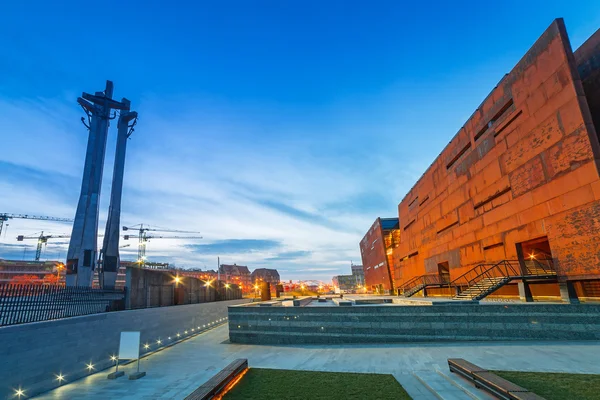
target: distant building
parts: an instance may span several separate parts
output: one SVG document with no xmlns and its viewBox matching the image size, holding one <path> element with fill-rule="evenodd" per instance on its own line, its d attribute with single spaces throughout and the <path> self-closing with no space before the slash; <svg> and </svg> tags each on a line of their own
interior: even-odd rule
<svg viewBox="0 0 600 400">
<path fill-rule="evenodd" d="M 236 264 L 230 265 L 225 264 L 221 264 L 219 270 L 220 276 L 220 280 L 227 283 L 233 283 L 241 286 L 243 292 L 247 292 L 251 291 L 252 287 L 252 277 L 250 272 L 247 266 L 241 266 Z"/>
<path fill-rule="evenodd" d="M 183 276 L 193 277 L 205 281 L 213 281 L 217 279 L 217 272 L 213 270 L 190 269 L 186 269 L 180 268 L 182 269 L 176 269 L 172 270 L 172 274 L 177 274 Z"/>
<path fill-rule="evenodd" d="M 399 235 L 399 218 L 377 218 L 363 238 L 360 243 L 360 247 L 366 285 L 369 290 L 381 293 L 394 290 L 394 273 L 393 248 L 396 242 L 395 238 Z"/>
<path fill-rule="evenodd" d="M 280 283 L 280 276 L 277 270 L 275 269 L 260 268 L 254 270 L 251 275 L 253 284 L 259 281 L 269 282 L 272 286 Z"/>
<path fill-rule="evenodd" d="M 352 275 L 342 275 L 334 276 L 332 280 L 334 287 L 340 290 L 347 291 L 352 291 L 361 289 L 364 285 L 364 276 L 363 269 L 362 265 L 357 265 L 351 264 Z"/>
<path fill-rule="evenodd" d="M 351 264 L 351 268 L 352 274 L 356 279 L 358 285 L 360 286 L 364 286 L 365 282 L 365 277 L 363 267 L 363 265 L 359 265 Z"/>
<path fill-rule="evenodd" d="M 48 283 L 57 283 L 56 276 L 58 276 L 58 283 L 64 284 L 64 280 L 65 270 L 62 263 L 58 261 L 27 261 L 5 260 L 0 259 L 0 284 L 19 283 L 29 283 L 33 284 Z"/>
</svg>

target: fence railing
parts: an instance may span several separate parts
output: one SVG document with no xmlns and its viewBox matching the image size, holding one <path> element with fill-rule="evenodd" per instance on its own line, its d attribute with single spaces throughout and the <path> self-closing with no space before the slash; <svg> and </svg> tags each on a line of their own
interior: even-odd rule
<svg viewBox="0 0 600 400">
<path fill-rule="evenodd" d="M 120 310 L 125 308 L 124 300 L 125 296 L 125 290 L 107 290 L 84 287 L 67 287 L 43 285 L 30 285 L 0 284 L 0 326 L 11 325 L 34 322 Z"/>
<path fill-rule="evenodd" d="M 415 290 L 423 288 L 427 286 L 436 285 L 442 285 L 449 284 L 449 282 L 444 281 L 440 275 L 435 274 L 426 274 L 424 275 L 418 276 L 408 281 L 402 285 L 402 292 L 405 294 L 412 295 Z"/>
</svg>

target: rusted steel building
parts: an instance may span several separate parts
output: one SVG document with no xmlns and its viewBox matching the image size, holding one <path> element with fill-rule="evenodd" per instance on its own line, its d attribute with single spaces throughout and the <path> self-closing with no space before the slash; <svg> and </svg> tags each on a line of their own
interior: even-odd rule
<svg viewBox="0 0 600 400">
<path fill-rule="evenodd" d="M 394 291 L 394 270 L 392 250 L 394 243 L 394 234 L 397 235 L 399 224 L 399 218 L 377 218 L 367 233 L 360 242 L 360 246 L 365 282 L 367 289 L 374 292 L 383 293 L 389 293 Z"/>
<path fill-rule="evenodd" d="M 403 291 L 418 292 L 423 288 L 448 294 L 466 289 L 471 298 L 479 298 L 488 294 L 516 296 L 530 300 L 532 296 L 560 297 L 575 302 L 577 297 L 599 297 L 600 291 L 600 151 L 600 30 L 594 34 L 573 54 L 563 20 L 556 19 L 512 70 L 507 73 L 398 205 L 399 225 L 392 248 L 392 261 L 388 266 L 394 285 Z M 369 232 L 361 244 L 363 255 L 365 268 L 382 261 L 381 251 L 390 251 L 385 247 L 376 248 L 378 255 L 365 254 L 367 243 L 375 234 Z M 473 296 L 477 281 L 487 288 Z M 370 230 L 381 236 L 378 220 Z"/>
</svg>

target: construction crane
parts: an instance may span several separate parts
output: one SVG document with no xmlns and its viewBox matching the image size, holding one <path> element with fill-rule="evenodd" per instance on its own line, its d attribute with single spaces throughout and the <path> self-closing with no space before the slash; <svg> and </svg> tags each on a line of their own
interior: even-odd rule
<svg viewBox="0 0 600 400">
<path fill-rule="evenodd" d="M 39 236 L 27 236 L 21 235 L 17 236 L 17 241 L 22 241 L 28 239 L 38 239 L 36 251 L 35 261 L 39 261 L 42 251 L 42 247 L 47 245 L 48 239 L 53 238 L 70 238 L 70 235 L 44 235 L 44 232 L 42 231 Z"/>
<path fill-rule="evenodd" d="M 137 234 L 138 240 L 138 257 L 137 261 L 140 265 L 140 267 L 144 267 L 146 263 L 146 243 L 152 239 L 202 239 L 202 236 L 172 236 L 152 235 L 148 235 L 148 232 L 159 232 L 182 233 L 199 233 L 201 232 L 178 230 L 146 226 L 141 224 L 130 226 L 131 227 L 123 226 L 123 231 L 135 230 L 139 233 Z M 127 240 L 135 236 L 131 235 L 123 235 L 124 239 Z"/>
<path fill-rule="evenodd" d="M 17 241 L 22 241 L 32 239 L 38 239 L 36 251 L 35 261 L 40 261 L 41 254 L 43 246 L 47 246 L 48 239 L 70 238 L 70 235 L 44 235 L 44 232 L 42 231 L 39 236 L 29 236 L 21 235 L 17 236 Z M 104 235 L 98 235 L 100 237 Z"/>
<path fill-rule="evenodd" d="M 73 222 L 73 219 L 65 218 L 61 218 L 45 216 L 41 216 L 22 214 L 14 214 L 0 213 L 0 236 L 1 236 L 4 223 L 10 219 L 18 218 L 19 219 L 26 219 L 41 220 L 59 222 Z"/>
</svg>

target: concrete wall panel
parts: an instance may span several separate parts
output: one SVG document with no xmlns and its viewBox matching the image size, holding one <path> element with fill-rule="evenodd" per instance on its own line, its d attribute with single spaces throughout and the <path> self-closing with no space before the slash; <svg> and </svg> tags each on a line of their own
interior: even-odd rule
<svg viewBox="0 0 600 400">
<path fill-rule="evenodd" d="M 121 331 L 141 331 L 141 344 L 150 343 L 150 349 L 146 350 L 141 346 L 140 354 L 157 349 L 156 340 L 161 339 L 163 346 L 176 340 L 178 332 L 181 338 L 192 335 L 191 329 L 205 329 L 208 324 L 227 317 L 227 306 L 246 303 L 251 300 L 244 299 L 229 301 L 121 311 L 4 327 L 0 327 L 0 378 L 0 399 L 14 399 L 14 388 L 22 387 L 28 397 L 51 389 L 58 385 L 55 374 L 64 374 L 67 382 L 73 381 L 89 374 L 86 368 L 87 363 L 93 363 L 96 371 L 111 366 L 110 356 L 118 353 L 119 340 Z"/>
</svg>

